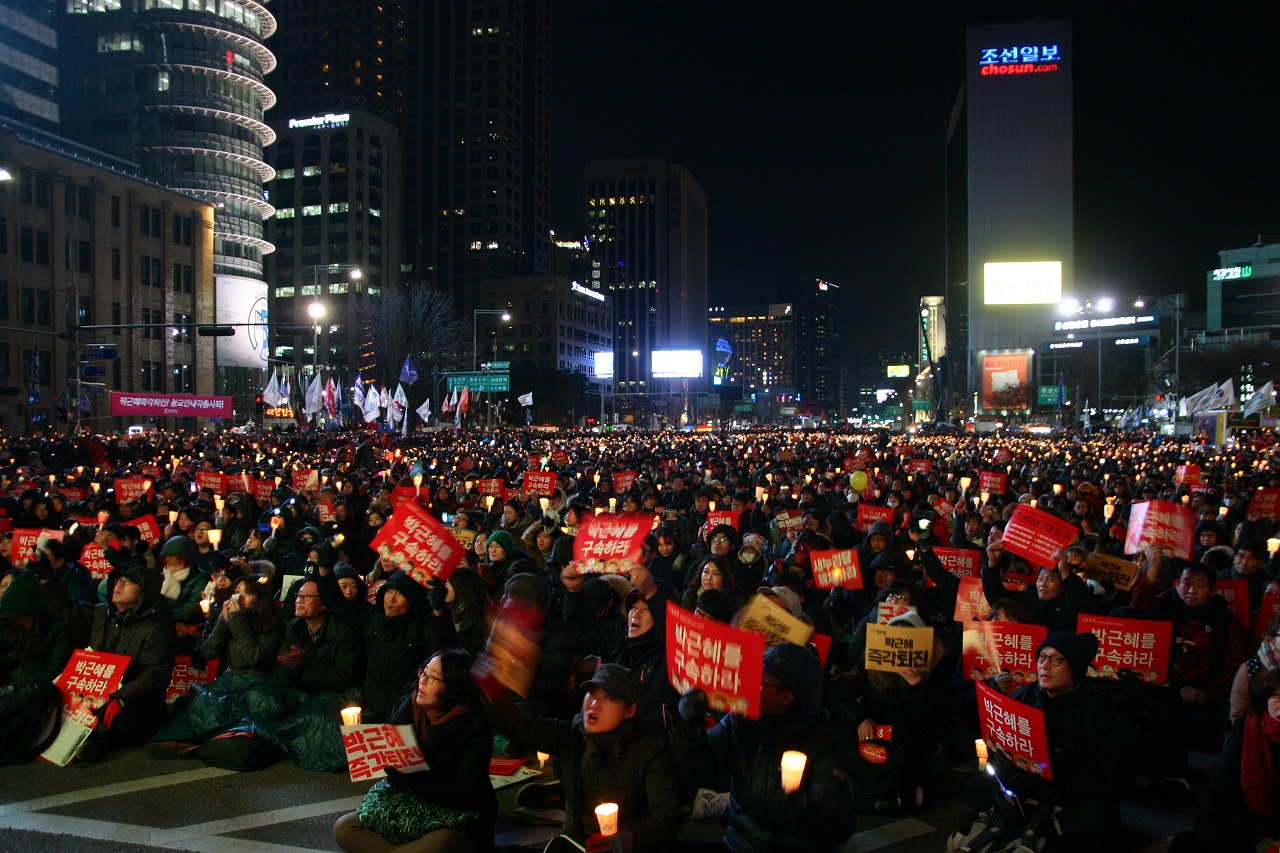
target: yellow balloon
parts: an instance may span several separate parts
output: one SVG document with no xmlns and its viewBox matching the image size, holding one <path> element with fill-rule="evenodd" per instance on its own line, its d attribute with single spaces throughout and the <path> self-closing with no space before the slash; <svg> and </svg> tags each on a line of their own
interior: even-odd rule
<svg viewBox="0 0 1280 853">
<path fill-rule="evenodd" d="M 868 484 L 868 477 L 864 471 L 854 471 L 851 476 L 851 484 L 854 491 L 861 492 L 865 490 Z"/>
</svg>

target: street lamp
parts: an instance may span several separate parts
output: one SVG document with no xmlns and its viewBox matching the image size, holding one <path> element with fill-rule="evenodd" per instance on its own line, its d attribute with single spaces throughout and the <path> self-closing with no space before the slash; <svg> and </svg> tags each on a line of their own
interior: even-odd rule
<svg viewBox="0 0 1280 853">
<path fill-rule="evenodd" d="M 478 328 L 478 317 L 483 314 L 488 315 L 500 315 L 502 322 L 510 322 L 511 316 L 507 310 L 503 309 L 473 309 L 473 359 L 472 370 L 477 370 Z"/>
<path fill-rule="evenodd" d="M 320 277 L 322 269 L 327 275 L 337 272 L 347 271 L 349 280 L 358 281 L 362 279 L 362 271 L 358 265 L 350 264 L 331 263 L 313 266 L 313 286 L 312 290 L 313 300 L 307 309 L 308 315 L 312 319 L 314 327 L 313 352 L 313 370 L 318 373 L 319 367 L 319 349 L 320 321 L 326 314 L 326 306 L 319 301 L 320 287 Z"/>
</svg>

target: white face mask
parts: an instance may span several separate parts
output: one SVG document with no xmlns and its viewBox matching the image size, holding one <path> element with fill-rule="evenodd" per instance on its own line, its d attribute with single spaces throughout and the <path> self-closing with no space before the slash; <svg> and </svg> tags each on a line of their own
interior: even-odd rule
<svg viewBox="0 0 1280 853">
<path fill-rule="evenodd" d="M 739 560 L 745 564 L 753 563 L 759 556 L 753 549 L 744 549 L 739 552 Z"/>
</svg>

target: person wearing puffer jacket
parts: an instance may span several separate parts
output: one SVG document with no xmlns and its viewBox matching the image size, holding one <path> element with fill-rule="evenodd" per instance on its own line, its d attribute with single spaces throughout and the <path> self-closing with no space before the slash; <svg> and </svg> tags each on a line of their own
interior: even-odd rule
<svg viewBox="0 0 1280 853">
<path fill-rule="evenodd" d="M 377 610 L 365 633 L 367 657 L 362 695 L 362 706 L 370 723 L 387 719 L 394 704 L 412 682 L 420 663 L 454 643 L 456 634 L 449 615 L 436 616 L 429 605 L 427 590 L 403 571 L 397 571 L 377 590 Z"/>
<path fill-rule="evenodd" d="M 846 841 L 857 828 L 849 763 L 839 743 L 820 729 L 817 720 L 821 707 L 822 667 L 816 656 L 801 646 L 784 642 L 765 650 L 760 719 L 753 720 L 737 714 L 727 714 L 708 733 L 705 728 L 706 696 L 702 691 L 689 691 L 681 701 L 677 748 L 689 766 L 705 768 L 721 775 L 727 769 L 731 779 L 729 804 L 721 819 L 725 826 L 724 845 L 733 853 L 799 853 L 834 850 Z M 790 793 L 783 791 L 780 767 L 783 751 L 802 751 L 808 758 L 798 789 Z M 710 775 L 707 780 L 714 786 L 720 779 Z"/>
<path fill-rule="evenodd" d="M 198 568 L 199 556 L 196 544 L 190 537 L 179 535 L 169 539 L 160 550 L 162 573 L 161 593 L 172 609 L 179 639 L 177 649 L 181 653 L 189 653 L 202 633 L 206 617 L 200 606 L 203 591 L 210 580 L 209 576 Z"/>
</svg>

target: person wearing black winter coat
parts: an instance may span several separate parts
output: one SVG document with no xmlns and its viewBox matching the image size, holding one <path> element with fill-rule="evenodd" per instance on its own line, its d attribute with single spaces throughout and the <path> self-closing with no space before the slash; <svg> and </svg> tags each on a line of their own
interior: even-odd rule
<svg viewBox="0 0 1280 853">
<path fill-rule="evenodd" d="M 402 571 L 397 571 L 377 590 L 377 610 L 365 633 L 367 654 L 364 684 L 362 691 L 362 706 L 369 721 L 376 722 L 387 718 L 396 700 L 411 683 L 419 663 L 455 642 L 454 626 L 448 615 L 436 616 L 429 605 L 427 590 Z"/>
</svg>

